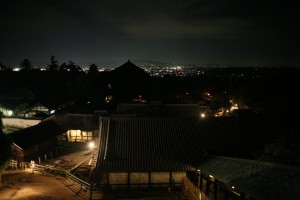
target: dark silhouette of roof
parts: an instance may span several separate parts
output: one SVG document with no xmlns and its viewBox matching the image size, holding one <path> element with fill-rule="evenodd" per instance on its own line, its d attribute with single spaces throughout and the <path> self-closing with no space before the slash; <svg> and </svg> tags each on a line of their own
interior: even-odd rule
<svg viewBox="0 0 300 200">
<path fill-rule="evenodd" d="M 119 103 L 117 107 L 117 113 L 123 114 L 132 114 L 152 116 L 161 116 L 176 117 L 180 116 L 181 117 L 191 117 L 198 118 L 200 117 L 200 113 L 204 113 L 208 110 L 208 106 L 200 106 L 197 104 L 164 104 L 160 103 L 156 104 L 157 103 L 143 104 L 123 103 Z"/>
<path fill-rule="evenodd" d="M 18 89 L 2 95 L 0 97 L 0 105 L 3 107 L 10 109 L 14 109 L 19 106 L 23 104 L 26 104 L 27 107 L 33 106 L 37 102 L 35 97 L 31 91 L 31 90 L 26 87 L 25 87 Z"/>
<path fill-rule="evenodd" d="M 148 75 L 143 69 L 139 67 L 134 64 L 129 60 L 127 62 L 122 65 L 118 67 L 113 70 L 113 74 L 118 75 L 123 75 L 140 76 L 138 75 L 143 76 Z"/>
<path fill-rule="evenodd" d="M 13 143 L 22 148 L 25 148 L 30 147 L 62 134 L 68 131 L 57 124 L 53 121 L 46 121 L 37 125 L 27 128 L 21 130 L 13 133 L 9 134 L 10 139 L 11 138 Z"/>
<path fill-rule="evenodd" d="M 184 171 L 190 169 L 203 159 L 206 152 L 218 155 L 237 156 L 246 155 L 250 153 L 257 138 L 253 137 L 252 132 L 243 128 L 233 118 L 217 118 L 210 120 L 167 118 L 109 118 L 106 125 L 103 121 L 100 142 L 98 166 L 98 171 Z"/>
<path fill-rule="evenodd" d="M 60 117 L 62 118 L 56 117 L 56 122 L 61 126 L 67 129 L 71 129 L 76 130 L 74 129 L 87 130 L 97 130 L 99 126 L 97 125 L 99 124 L 98 120 L 99 120 L 97 115 L 93 114 L 69 114 L 65 116 Z"/>
<path fill-rule="evenodd" d="M 35 100 L 35 96 L 34 95 L 30 89 L 26 87 L 23 87 L 17 90 L 12 91 L 8 93 L 4 94 L 0 96 L 1 99 L 18 100 L 22 100 L 27 99 Z"/>
</svg>

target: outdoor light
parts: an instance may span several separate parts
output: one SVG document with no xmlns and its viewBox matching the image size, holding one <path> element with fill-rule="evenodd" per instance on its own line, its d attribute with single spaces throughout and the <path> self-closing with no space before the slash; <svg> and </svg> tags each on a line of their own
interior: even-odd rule
<svg viewBox="0 0 300 200">
<path fill-rule="evenodd" d="M 91 150 L 92 149 L 95 147 L 95 143 L 93 142 L 89 142 L 88 146 Z"/>
<path fill-rule="evenodd" d="M 201 113 L 201 118 L 205 118 L 205 113 Z"/>
<path fill-rule="evenodd" d="M 12 116 L 13 115 L 13 111 L 10 110 L 6 113 L 8 113 L 8 116 Z"/>
<path fill-rule="evenodd" d="M 35 166 L 35 161 L 31 160 L 31 168 L 34 168 Z"/>
</svg>

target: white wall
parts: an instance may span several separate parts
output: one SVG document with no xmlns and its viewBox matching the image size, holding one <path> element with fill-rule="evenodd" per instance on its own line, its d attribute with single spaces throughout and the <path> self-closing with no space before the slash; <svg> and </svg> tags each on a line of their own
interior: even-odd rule
<svg viewBox="0 0 300 200">
<path fill-rule="evenodd" d="M 19 128 L 25 128 L 33 126 L 38 124 L 42 121 L 41 120 L 35 119 L 30 119 L 14 118 L 2 118 L 3 125 L 5 126 L 9 126 Z"/>
</svg>

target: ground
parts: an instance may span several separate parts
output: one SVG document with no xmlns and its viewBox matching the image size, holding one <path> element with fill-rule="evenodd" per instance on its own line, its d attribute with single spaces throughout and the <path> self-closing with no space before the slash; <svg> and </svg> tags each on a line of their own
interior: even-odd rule
<svg viewBox="0 0 300 200">
<path fill-rule="evenodd" d="M 62 178 L 43 174 L 37 172 L 33 173 L 30 169 L 29 171 L 20 171 L 16 172 L 12 171 L 10 174 L 6 174 L 2 175 L 2 187 L 0 190 L 0 200 L 16 200 L 14 199 L 23 200 L 54 200 L 83 199 L 82 194 L 87 192 L 83 191 L 78 195 L 76 195 L 76 191 L 80 190 L 80 186 L 75 184 L 71 186 L 68 186 L 73 183 Z M 65 169 L 69 169 L 85 160 L 86 160 L 77 170 L 79 171 L 90 170 L 88 164 L 91 159 L 86 159 L 93 153 L 86 150 L 88 149 L 80 147 L 82 148 L 70 148 L 66 149 L 67 154 L 57 156 L 56 158 L 50 159 L 47 160 L 43 159 L 41 164 L 46 165 L 50 165 L 63 168 Z"/>
<path fill-rule="evenodd" d="M 17 172 L 19 173 L 8 174 L 2 175 L 2 189 L 0 189 L 0 199 L 3 200 L 55 200 L 80 199 L 82 200 L 82 198 L 78 196 L 70 189 L 60 182 L 56 177 L 52 176 L 39 174 L 35 174 L 28 172 Z"/>
<path fill-rule="evenodd" d="M 32 173 L 31 169 L 24 171 L 13 171 L 9 174 L 2 175 L 2 189 L 0 189 L 0 200 L 56 200 L 81 199 L 81 200 L 89 198 L 89 192 L 81 189 L 80 185 L 74 183 L 70 180 L 61 177 L 42 174 L 38 172 Z M 180 190 L 169 192 L 167 188 L 160 188 L 156 189 L 146 190 L 141 189 L 119 190 L 113 190 L 104 192 L 93 193 L 93 199 L 125 199 L 154 200 L 166 200 L 175 199 L 179 200 L 184 199 L 181 191 Z M 92 165 L 90 165 L 91 157 L 93 155 L 93 151 L 89 151 L 86 147 L 80 148 L 68 149 L 64 155 L 59 155 L 52 159 L 43 160 L 41 164 L 54 166 L 68 170 L 80 163 L 83 163 L 73 171 L 78 175 L 88 175 L 91 169 Z"/>
</svg>

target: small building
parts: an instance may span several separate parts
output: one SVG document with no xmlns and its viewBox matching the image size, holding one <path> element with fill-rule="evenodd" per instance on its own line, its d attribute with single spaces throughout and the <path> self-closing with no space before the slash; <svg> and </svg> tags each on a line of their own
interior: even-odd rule
<svg viewBox="0 0 300 200">
<path fill-rule="evenodd" d="M 27 109 L 32 106 L 36 103 L 36 99 L 32 92 L 26 87 L 24 87 L 17 90 L 4 94 L 3 93 L 0 97 L 0 111 L 4 117 L 19 116 L 24 116 Z"/>
<path fill-rule="evenodd" d="M 46 117 L 50 115 L 55 113 L 55 110 L 41 104 L 42 103 L 38 103 L 28 108 L 25 112 L 25 117 Z"/>
<path fill-rule="evenodd" d="M 15 160 L 20 161 L 28 160 L 36 158 L 44 154 L 55 150 L 58 145 L 58 140 L 59 136 L 63 135 L 67 130 L 63 128 L 53 121 L 45 121 L 37 125 L 29 127 L 13 133 L 8 134 L 12 141 L 12 153 Z"/>
<path fill-rule="evenodd" d="M 68 114 L 61 116 L 56 116 L 56 120 L 58 124 L 59 124 L 67 130 L 63 138 L 67 141 L 70 142 L 87 142 L 93 140 L 98 137 L 99 123 L 99 118 L 98 114 L 94 114 L 68 113 Z"/>
</svg>

